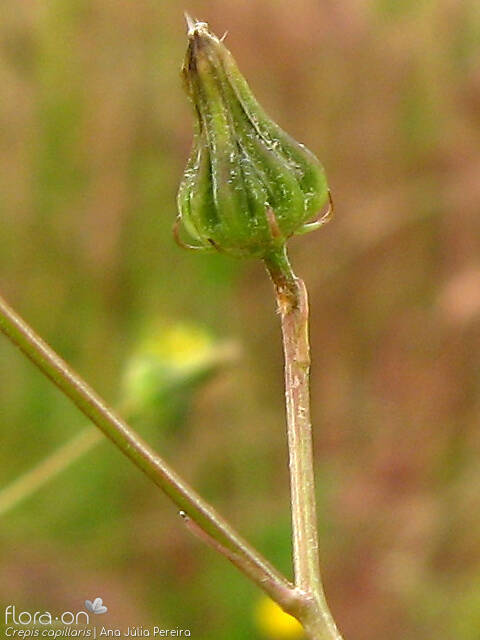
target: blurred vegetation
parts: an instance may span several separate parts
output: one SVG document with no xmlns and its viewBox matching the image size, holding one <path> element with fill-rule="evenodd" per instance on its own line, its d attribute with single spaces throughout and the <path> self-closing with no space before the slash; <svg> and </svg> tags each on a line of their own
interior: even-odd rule
<svg viewBox="0 0 480 640">
<path fill-rule="evenodd" d="M 480 4 L 474 0 L 301 2 L 294 9 L 287 0 L 219 3 L 98 0 L 3 0 L 0 16 L 0 289 L 28 320 L 108 400 L 118 399 L 123 365 L 146 325 L 190 321 L 243 344 L 243 362 L 207 383 L 171 433 L 137 422 L 169 460 L 284 571 L 290 572 L 290 535 L 280 342 L 270 285 L 259 264 L 181 253 L 171 240 L 177 184 L 190 146 L 191 117 L 178 75 L 185 48 L 183 9 L 207 21 L 219 35 L 229 29 L 227 42 L 261 102 L 284 128 L 317 152 L 326 167 L 336 203 L 336 219 L 324 230 L 291 243 L 292 260 L 310 288 L 312 313 L 313 403 L 324 577 L 331 607 L 347 639 L 475 640 L 480 628 L 480 469 L 478 462 L 480 398 Z M 156 489 L 113 448 L 105 444 L 2 521 L 1 599 L 25 609 L 68 610 L 99 594 L 109 607 L 109 623 L 189 627 L 198 640 L 265 638 L 256 616 L 261 596 L 241 575 L 184 531 L 173 508 Z M 79 431 L 85 420 L 4 340 L 0 340 L 0 487 L 5 485 Z"/>
</svg>

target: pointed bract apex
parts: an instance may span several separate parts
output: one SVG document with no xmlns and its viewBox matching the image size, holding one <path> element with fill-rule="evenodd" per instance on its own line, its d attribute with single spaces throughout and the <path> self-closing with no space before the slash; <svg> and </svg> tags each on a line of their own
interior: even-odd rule
<svg viewBox="0 0 480 640">
<path fill-rule="evenodd" d="M 272 121 L 255 99 L 232 56 L 221 40 L 209 31 L 207 23 L 198 21 L 186 14 L 189 41 L 183 69 L 185 86 L 194 108 L 195 134 L 193 147 L 178 194 L 179 219 L 199 248 L 214 249 L 237 256 L 264 257 L 284 246 L 290 236 L 312 230 L 316 226 L 308 223 L 327 204 L 329 193 L 323 167 L 310 151 L 294 140 Z M 179 240 L 178 224 L 175 232 Z"/>
<path fill-rule="evenodd" d="M 184 12 L 185 19 L 187 24 L 187 35 L 189 35 L 194 31 L 197 21 L 191 17 L 191 16 L 188 12 Z"/>
<path fill-rule="evenodd" d="M 195 33 L 201 30 L 208 31 L 208 24 L 205 22 L 199 21 L 193 18 L 188 12 L 184 12 L 185 19 L 187 24 L 187 37 L 192 38 L 195 34 Z"/>
</svg>

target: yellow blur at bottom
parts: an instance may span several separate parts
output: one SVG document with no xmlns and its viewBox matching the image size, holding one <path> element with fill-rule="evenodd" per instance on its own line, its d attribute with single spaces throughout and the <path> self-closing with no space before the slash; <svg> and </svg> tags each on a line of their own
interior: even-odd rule
<svg viewBox="0 0 480 640">
<path fill-rule="evenodd" d="M 301 624 L 293 617 L 282 610 L 280 606 L 270 599 L 264 596 L 258 603 L 255 614 L 256 621 L 259 629 L 266 637 L 278 640 L 289 639 L 304 638 L 304 633 Z"/>
</svg>

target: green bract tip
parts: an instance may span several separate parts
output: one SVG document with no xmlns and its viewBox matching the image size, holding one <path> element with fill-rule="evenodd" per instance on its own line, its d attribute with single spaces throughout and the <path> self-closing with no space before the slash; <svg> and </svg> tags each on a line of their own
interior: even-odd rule
<svg viewBox="0 0 480 640">
<path fill-rule="evenodd" d="M 319 219 L 309 223 L 329 200 L 329 192 L 323 167 L 310 151 L 294 140 L 270 119 L 256 100 L 223 42 L 210 32 L 206 23 L 197 21 L 186 14 L 189 42 L 183 69 L 186 90 L 194 107 L 195 121 L 194 143 L 178 195 L 179 214 L 175 228 L 176 239 L 182 244 L 179 237 L 180 221 L 197 244 L 194 248 L 213 248 L 237 256 L 263 257 L 282 248 L 291 235 L 316 229 L 328 219 L 331 209 Z"/>
</svg>

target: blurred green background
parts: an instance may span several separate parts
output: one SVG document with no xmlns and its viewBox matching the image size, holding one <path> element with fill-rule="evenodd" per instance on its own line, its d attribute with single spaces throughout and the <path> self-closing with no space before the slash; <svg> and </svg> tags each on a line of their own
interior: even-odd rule
<svg viewBox="0 0 480 640">
<path fill-rule="evenodd" d="M 176 190 L 191 145 L 191 112 L 178 77 L 186 43 L 183 9 L 208 22 L 219 35 L 229 29 L 227 43 L 261 103 L 283 127 L 317 153 L 325 165 L 336 204 L 336 217 L 324 230 L 290 242 L 291 258 L 311 291 L 313 363 L 312 387 L 322 564 L 326 589 L 335 618 L 349 640 L 478 639 L 480 635 L 480 102 L 480 4 L 475 0 L 418 0 L 266 1 L 191 1 L 186 6 L 167 0 L 3 0 L 0 12 L 0 291 L 109 402 L 121 401 L 121 374 L 136 343 L 150 325 L 189 322 L 217 338 L 241 344 L 242 358 L 201 385 L 184 411 L 168 411 L 158 421 L 135 420 L 135 424 L 178 470 L 274 562 L 290 575 L 290 530 L 280 337 L 271 288 L 261 264 L 180 252 L 171 239 Z M 99 594 L 110 608 L 104 623 L 189 627 L 197 640 L 267 638 L 256 618 L 261 594 L 228 564 L 190 535 L 164 496 L 108 443 L 103 443 L 58 478 L 1 519 L 0 600 L 23 610 L 71 610 Z M 80 431 L 86 421 L 4 338 L 0 342 L 0 488 Z"/>
</svg>

